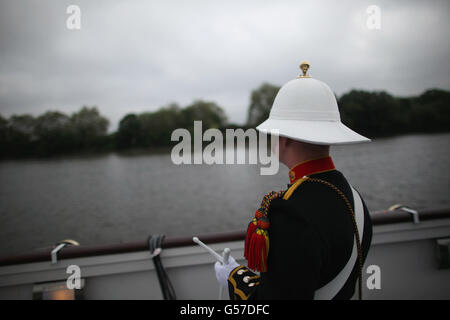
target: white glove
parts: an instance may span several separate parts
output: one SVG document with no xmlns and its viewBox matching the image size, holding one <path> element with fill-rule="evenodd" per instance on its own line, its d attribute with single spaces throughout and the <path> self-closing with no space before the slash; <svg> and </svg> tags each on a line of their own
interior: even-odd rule
<svg viewBox="0 0 450 320">
<path fill-rule="evenodd" d="M 223 264 L 218 261 L 216 262 L 214 266 L 216 274 L 216 277 L 219 283 L 224 287 L 228 287 L 228 278 L 232 270 L 239 266 L 239 265 L 232 256 L 229 256 L 228 263 L 229 264 Z"/>
</svg>

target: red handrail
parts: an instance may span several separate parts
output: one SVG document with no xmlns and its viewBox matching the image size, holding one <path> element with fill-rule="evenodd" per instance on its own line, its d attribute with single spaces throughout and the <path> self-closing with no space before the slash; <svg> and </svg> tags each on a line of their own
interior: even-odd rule
<svg viewBox="0 0 450 320">
<path fill-rule="evenodd" d="M 103 255 L 142 251 L 148 250 L 148 245 L 145 239 L 142 241 L 116 244 L 98 245 L 74 246 L 63 248 L 58 254 L 58 260 L 65 259 Z M 0 257 L 0 266 L 47 261 L 51 260 L 51 253 L 52 248 L 46 248 L 33 251 L 28 253 L 17 255 L 4 257 Z M 374 226 L 412 221 L 412 218 L 410 214 L 401 210 L 389 211 L 385 210 L 371 213 L 372 222 Z M 245 238 L 245 230 L 197 235 L 203 242 L 209 244 L 233 241 L 243 241 Z M 162 243 L 162 249 L 189 246 L 195 245 L 191 236 L 184 236 L 182 237 L 166 237 Z M 445 209 L 431 210 L 425 210 L 419 211 L 419 217 L 421 221 L 450 218 L 450 208 Z"/>
</svg>

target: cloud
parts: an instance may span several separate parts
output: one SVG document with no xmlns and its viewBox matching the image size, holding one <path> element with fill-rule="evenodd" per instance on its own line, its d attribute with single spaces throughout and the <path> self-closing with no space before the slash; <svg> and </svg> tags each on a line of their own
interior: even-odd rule
<svg viewBox="0 0 450 320">
<path fill-rule="evenodd" d="M 381 30 L 373 31 L 366 28 L 366 8 L 373 3 L 362 1 L 211 1 L 204 0 L 184 1 L 121 1 L 115 0 L 77 1 L 82 13 L 81 31 L 71 31 L 66 28 L 66 9 L 73 1 L 0 1 L 0 113 L 7 116 L 16 113 L 38 114 L 50 108 L 72 113 L 84 104 L 95 105 L 112 120 L 113 129 L 125 113 L 154 110 L 173 101 L 185 105 L 197 98 L 213 100 L 223 107 L 231 121 L 244 123 L 251 91 L 265 81 L 280 85 L 297 76 L 299 62 L 305 58 L 311 61 L 311 75 L 328 83 L 338 95 L 352 88 L 386 90 L 397 95 L 413 95 L 431 87 L 449 88 L 450 23 L 448 17 L 450 6 L 449 1 L 377 1 L 381 11 Z"/>
</svg>

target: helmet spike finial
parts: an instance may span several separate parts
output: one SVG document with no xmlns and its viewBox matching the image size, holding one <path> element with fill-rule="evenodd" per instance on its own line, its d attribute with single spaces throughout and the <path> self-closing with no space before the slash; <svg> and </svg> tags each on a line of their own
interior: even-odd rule
<svg viewBox="0 0 450 320">
<path fill-rule="evenodd" d="M 304 60 L 300 63 L 300 66 L 299 66 L 302 72 L 302 75 L 298 76 L 298 78 L 309 78 L 312 76 L 307 75 L 307 72 L 310 66 L 310 63 L 308 61 Z"/>
</svg>

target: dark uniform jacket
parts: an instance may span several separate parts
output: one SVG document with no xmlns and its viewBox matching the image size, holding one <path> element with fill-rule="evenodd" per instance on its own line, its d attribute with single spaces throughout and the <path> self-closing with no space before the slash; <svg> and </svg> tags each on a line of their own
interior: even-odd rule
<svg viewBox="0 0 450 320">
<path fill-rule="evenodd" d="M 304 182 L 296 188 L 288 199 L 279 198 L 271 201 L 269 218 L 270 222 L 269 237 L 270 242 L 267 265 L 267 271 L 258 275 L 244 266 L 240 266 L 232 271 L 228 279 L 230 299 L 314 299 L 315 291 L 328 283 L 343 269 L 350 257 L 352 251 L 354 239 L 354 228 L 349 210 L 345 203 L 337 192 L 323 184 L 311 182 Z M 349 184 L 343 174 L 337 170 L 331 170 L 326 172 L 312 174 L 308 177 L 322 179 L 331 183 L 341 190 L 354 208 L 352 191 Z M 357 260 L 349 279 L 333 299 L 350 299 L 355 292 L 359 273 Z M 364 229 L 361 247 L 365 261 L 371 242 L 372 234 L 372 225 L 368 209 L 363 200 L 364 214 Z"/>
</svg>

